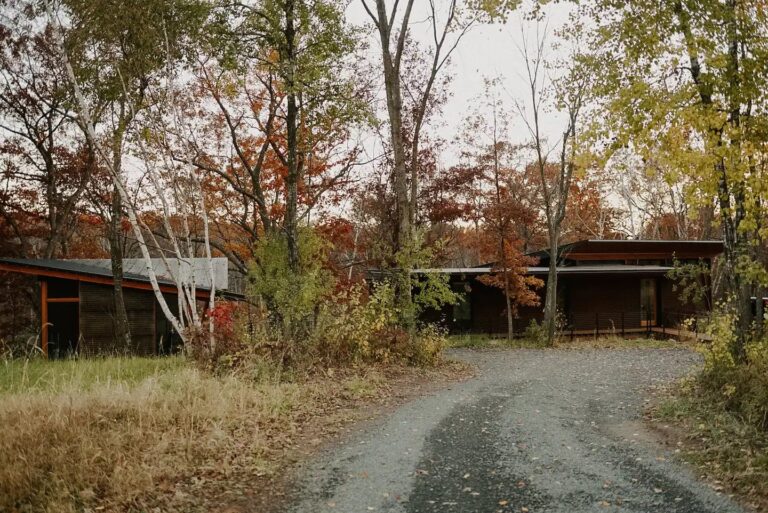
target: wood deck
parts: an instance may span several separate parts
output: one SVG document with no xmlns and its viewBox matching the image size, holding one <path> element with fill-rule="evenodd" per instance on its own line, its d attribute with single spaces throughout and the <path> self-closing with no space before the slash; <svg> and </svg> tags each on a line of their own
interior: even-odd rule
<svg viewBox="0 0 768 513">
<path fill-rule="evenodd" d="M 706 342 L 712 341 L 712 337 L 707 334 L 698 333 L 687 330 L 676 328 L 654 327 L 643 327 L 639 328 L 629 328 L 622 330 L 618 329 L 612 330 L 608 329 L 598 330 L 594 329 L 586 330 L 567 330 L 562 333 L 567 336 L 581 337 L 586 336 L 596 336 L 594 337 L 614 335 L 617 336 L 652 334 L 668 336 L 682 340 L 696 340 Z"/>
</svg>

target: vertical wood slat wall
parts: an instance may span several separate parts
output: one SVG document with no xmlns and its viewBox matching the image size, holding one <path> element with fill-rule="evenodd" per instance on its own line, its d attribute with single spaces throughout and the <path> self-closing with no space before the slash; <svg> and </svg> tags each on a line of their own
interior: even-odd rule
<svg viewBox="0 0 768 513">
<path fill-rule="evenodd" d="M 86 354 L 124 353 L 125 348 L 118 346 L 114 338 L 114 319 L 115 313 L 113 288 L 107 286 L 82 282 L 80 292 L 80 326 L 81 340 L 80 352 Z M 155 326 L 155 299 L 152 292 L 130 289 L 123 290 L 132 344 L 132 354 L 141 355 L 156 355 Z"/>
<path fill-rule="evenodd" d="M 47 294 L 48 284 L 46 280 L 40 282 L 41 296 L 41 345 L 44 356 L 48 357 L 48 292 Z"/>
<path fill-rule="evenodd" d="M 165 347 L 163 354 L 178 346 L 178 338 L 164 316 L 158 312 L 159 305 L 152 290 L 124 288 L 123 293 L 131 336 L 131 347 L 127 348 L 115 340 L 115 328 L 114 288 L 109 285 L 56 276 L 40 277 L 40 346 L 44 356 L 61 357 L 74 351 L 84 355 L 131 354 L 145 356 L 161 354 L 159 343 L 161 339 Z M 62 330 L 71 333 L 72 337 L 66 336 L 67 348 L 51 347 L 51 338 Z M 163 295 L 171 311 L 177 316 L 178 312 L 177 297 L 164 291 Z M 58 305 L 77 303 L 76 308 L 70 313 L 63 313 Z M 57 308 L 57 315 L 52 315 L 52 308 Z M 49 354 L 53 349 L 56 354 Z"/>
</svg>

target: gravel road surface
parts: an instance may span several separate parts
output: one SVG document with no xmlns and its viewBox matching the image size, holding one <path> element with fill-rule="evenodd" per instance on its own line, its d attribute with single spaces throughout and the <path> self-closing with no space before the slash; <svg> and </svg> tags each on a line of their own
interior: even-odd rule
<svg viewBox="0 0 768 513">
<path fill-rule="evenodd" d="M 575 350 L 453 351 L 451 356 L 477 365 L 478 377 L 407 404 L 340 444 L 322 453 L 299 470 L 291 511 L 298 513 L 341 512 L 455 513 L 492 512 L 566 513 L 597 512 L 731 513 L 743 510 L 699 481 L 665 449 L 649 441 L 640 418 L 649 387 L 671 381 L 688 373 L 699 361 L 695 354 L 685 350 L 641 349 L 633 350 Z"/>
</svg>

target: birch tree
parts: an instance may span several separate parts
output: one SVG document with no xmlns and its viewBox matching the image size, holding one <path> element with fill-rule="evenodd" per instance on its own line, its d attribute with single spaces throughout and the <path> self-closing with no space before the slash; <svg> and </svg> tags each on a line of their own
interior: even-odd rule
<svg viewBox="0 0 768 513">
<path fill-rule="evenodd" d="M 179 306 L 178 315 L 174 314 L 160 288 L 157 272 L 152 263 L 151 249 L 158 249 L 160 245 L 142 218 L 141 212 L 130 193 L 129 183 L 120 167 L 120 160 L 115 158 L 114 131 L 108 138 L 98 132 L 93 112 L 94 105 L 99 106 L 98 94 L 90 102 L 72 63 L 67 44 L 68 40 L 61 16 L 67 15 L 56 10 L 52 3 L 46 3 L 46 11 L 57 52 L 74 96 L 73 110 L 99 162 L 108 172 L 115 190 L 120 197 L 121 205 L 125 208 L 132 231 L 145 263 L 145 271 L 163 313 L 185 344 L 191 342 L 201 331 L 202 326 L 197 305 L 197 293 L 194 272 L 184 273 L 181 265 L 196 255 L 190 237 L 189 222 L 191 215 L 188 205 L 195 202 L 195 196 L 202 202 L 198 180 L 191 165 L 188 181 L 193 187 L 182 190 L 182 176 L 163 160 L 151 155 L 146 145 L 148 125 L 134 131 L 138 157 L 142 159 L 147 174 L 154 189 L 150 194 L 159 204 L 163 224 L 172 242 L 172 259 L 161 252 L 160 256 L 177 287 Z M 162 37 L 155 40 L 156 46 L 144 49 L 165 56 L 166 60 L 157 64 L 157 69 L 164 73 L 165 94 L 154 98 L 161 105 L 173 105 L 172 97 L 174 85 L 173 56 L 167 31 L 162 27 L 168 20 L 160 19 Z M 122 119 L 134 121 L 139 119 L 135 105 L 129 101 L 131 90 L 120 74 L 119 88 L 114 94 L 123 98 L 117 102 L 128 110 Z M 215 285 L 210 244 L 205 243 L 210 283 L 209 308 L 214 307 Z M 178 124 L 179 122 L 171 106 L 170 111 L 161 109 L 158 114 L 166 122 Z M 181 217 L 182 235 L 178 238 L 171 224 L 172 216 Z M 132 132 L 126 124 L 121 130 L 119 150 L 122 154 L 124 139 Z M 212 319 L 209 318 L 208 331 L 211 350 L 214 342 Z M 203 212 L 203 225 L 207 226 L 204 204 L 198 212 Z M 150 91 L 148 82 L 142 91 L 142 97 Z M 167 194 L 175 196 L 174 210 Z M 159 167 L 165 163 L 165 181 Z M 186 248 L 181 247 L 180 238 L 186 243 Z"/>
<path fill-rule="evenodd" d="M 165 50 L 173 51 L 177 58 L 183 46 L 179 44 L 205 13 L 205 8 L 195 0 L 176 0 L 172 2 L 133 0 L 108 0 L 97 2 L 86 0 L 62 0 L 56 7 L 67 27 L 60 27 L 72 70 L 80 85 L 83 96 L 89 103 L 89 115 L 103 151 L 107 140 L 112 170 L 119 175 L 123 174 L 126 138 L 142 111 L 148 107 L 148 90 L 165 67 Z M 115 312 L 115 338 L 123 347 L 131 348 L 131 337 L 122 291 L 124 246 L 123 239 L 125 209 L 124 198 L 114 183 L 108 217 L 107 235 L 112 266 Z M 114 16 L 119 12 L 131 12 L 131 17 Z M 169 39 L 173 44 L 163 45 Z"/>
</svg>

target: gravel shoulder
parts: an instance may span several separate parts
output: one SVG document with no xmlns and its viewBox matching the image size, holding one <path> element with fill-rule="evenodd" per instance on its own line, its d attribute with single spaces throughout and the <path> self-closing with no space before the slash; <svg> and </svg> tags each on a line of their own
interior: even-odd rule
<svg viewBox="0 0 768 513">
<path fill-rule="evenodd" d="M 653 349 L 607 350 L 524 350 L 490 351 L 454 350 L 449 356 L 478 366 L 478 377 L 410 402 L 307 462 L 298 471 L 289 511 L 360 513 L 370 511 L 409 513 L 533 512 L 570 513 L 595 511 L 689 513 L 727 513 L 743 511 L 736 504 L 697 481 L 686 467 L 678 463 L 669 449 L 648 441 L 649 436 L 642 426 L 642 411 L 650 389 L 685 375 L 698 364 L 698 355 L 686 350 Z"/>
</svg>

